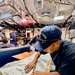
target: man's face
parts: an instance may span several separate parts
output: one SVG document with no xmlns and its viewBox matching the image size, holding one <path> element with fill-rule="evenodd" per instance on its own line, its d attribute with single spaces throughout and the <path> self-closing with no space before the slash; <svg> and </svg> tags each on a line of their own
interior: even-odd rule
<svg viewBox="0 0 75 75">
<path fill-rule="evenodd" d="M 58 41 L 53 43 L 49 46 L 49 47 L 44 50 L 44 52 L 51 53 L 52 53 L 58 50 L 60 46 L 60 42 Z"/>
<path fill-rule="evenodd" d="M 35 32 L 38 36 L 40 33 L 41 32 L 36 29 Z"/>
</svg>

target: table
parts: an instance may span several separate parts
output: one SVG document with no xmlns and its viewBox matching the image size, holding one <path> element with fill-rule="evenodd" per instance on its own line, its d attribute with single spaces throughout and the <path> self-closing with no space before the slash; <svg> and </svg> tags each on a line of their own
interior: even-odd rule
<svg viewBox="0 0 75 75">
<path fill-rule="evenodd" d="M 13 56 L 12 57 L 17 59 L 20 60 L 24 59 L 32 55 L 33 54 L 35 53 L 33 52 L 23 52 L 25 53 L 21 53 Z"/>
</svg>

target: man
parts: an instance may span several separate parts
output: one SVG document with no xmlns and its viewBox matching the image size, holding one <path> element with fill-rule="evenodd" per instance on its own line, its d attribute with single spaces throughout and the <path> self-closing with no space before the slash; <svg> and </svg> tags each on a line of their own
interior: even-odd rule
<svg viewBox="0 0 75 75">
<path fill-rule="evenodd" d="M 0 42 L 2 38 L 6 38 L 5 33 L 2 33 L 1 29 L 0 32 Z"/>
<path fill-rule="evenodd" d="M 56 67 L 56 68 L 55 72 L 45 72 L 35 71 L 31 74 L 34 75 L 75 75 L 75 44 L 71 42 L 63 40 L 61 38 L 62 33 L 60 28 L 54 25 L 50 25 L 52 26 L 47 26 L 42 28 L 41 31 L 40 36 L 39 34 L 38 40 L 34 46 L 35 49 L 39 51 L 38 55 L 39 54 L 40 56 L 40 53 L 45 53 L 43 52 L 50 53 L 54 63 Z M 28 69 L 28 66 L 26 66 L 26 69 Z"/>
<path fill-rule="evenodd" d="M 10 29 L 10 43 L 16 45 L 16 34 L 13 29 Z"/>
<path fill-rule="evenodd" d="M 1 42 L 3 43 L 0 45 L 0 48 L 4 48 L 15 47 L 15 45 L 14 44 L 10 44 L 8 43 L 8 39 L 6 38 L 2 38 Z"/>
<path fill-rule="evenodd" d="M 30 46 L 31 45 L 34 45 L 37 41 L 37 36 L 39 35 L 40 31 L 40 29 L 35 29 L 35 33 L 36 33 L 34 37 L 33 37 L 31 41 L 29 41 Z"/>
</svg>

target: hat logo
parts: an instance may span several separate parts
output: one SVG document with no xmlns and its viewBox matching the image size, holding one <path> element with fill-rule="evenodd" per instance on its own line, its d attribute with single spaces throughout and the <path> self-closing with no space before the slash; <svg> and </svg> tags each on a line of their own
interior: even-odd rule
<svg viewBox="0 0 75 75">
<path fill-rule="evenodd" d="M 43 33 L 42 35 L 46 40 L 47 38 Z"/>
</svg>

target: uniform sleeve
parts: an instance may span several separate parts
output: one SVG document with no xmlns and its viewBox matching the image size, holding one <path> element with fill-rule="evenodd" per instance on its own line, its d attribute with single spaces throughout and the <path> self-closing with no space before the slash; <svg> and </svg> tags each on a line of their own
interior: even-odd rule
<svg viewBox="0 0 75 75">
<path fill-rule="evenodd" d="M 34 37 L 29 43 L 30 45 L 34 43 L 35 43 L 36 37 Z"/>
<path fill-rule="evenodd" d="M 75 53 L 69 52 L 68 53 L 64 53 L 66 54 L 62 56 L 65 57 L 63 59 L 60 67 L 58 71 L 59 71 L 60 75 L 75 75 Z"/>
</svg>

